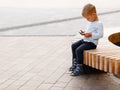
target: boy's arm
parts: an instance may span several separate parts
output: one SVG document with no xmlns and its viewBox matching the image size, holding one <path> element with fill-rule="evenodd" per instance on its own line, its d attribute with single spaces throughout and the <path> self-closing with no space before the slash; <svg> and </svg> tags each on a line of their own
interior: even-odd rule
<svg viewBox="0 0 120 90">
<path fill-rule="evenodd" d="M 96 32 L 92 32 L 92 38 L 94 39 L 98 39 L 103 37 L 103 28 L 102 24 L 99 24 L 98 28 Z"/>
</svg>

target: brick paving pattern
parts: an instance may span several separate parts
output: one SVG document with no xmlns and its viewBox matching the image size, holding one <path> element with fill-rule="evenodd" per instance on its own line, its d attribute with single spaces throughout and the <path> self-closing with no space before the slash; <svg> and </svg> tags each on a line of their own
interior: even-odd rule
<svg viewBox="0 0 120 90">
<path fill-rule="evenodd" d="M 93 73 L 85 75 L 83 75 L 75 77 L 70 76 L 70 72 L 68 70 L 71 64 L 71 49 L 70 45 L 73 38 L 72 36 L 41 36 L 31 37 L 33 36 L 27 37 L 28 36 L 22 37 L 11 37 L 13 36 L 7 37 L 1 36 L 0 39 L 1 44 L 0 45 L 0 90 L 120 90 L 120 85 L 111 78 L 109 74 L 102 72 Z"/>
</svg>

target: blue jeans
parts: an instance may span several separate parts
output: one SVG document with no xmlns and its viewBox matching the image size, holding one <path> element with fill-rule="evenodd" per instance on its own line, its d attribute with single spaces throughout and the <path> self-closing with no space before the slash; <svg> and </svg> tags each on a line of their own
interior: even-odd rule
<svg viewBox="0 0 120 90">
<path fill-rule="evenodd" d="M 73 54 L 72 58 L 74 59 L 75 58 L 78 64 L 83 64 L 83 58 L 84 60 L 83 55 L 84 50 L 96 49 L 97 46 L 93 43 L 91 42 L 86 42 L 82 39 L 83 40 L 80 40 L 72 44 L 71 49 L 72 47 L 72 56 Z"/>
</svg>

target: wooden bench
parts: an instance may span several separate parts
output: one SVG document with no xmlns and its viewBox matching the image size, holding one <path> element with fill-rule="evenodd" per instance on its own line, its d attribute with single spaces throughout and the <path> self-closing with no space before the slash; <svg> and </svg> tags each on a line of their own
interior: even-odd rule
<svg viewBox="0 0 120 90">
<path fill-rule="evenodd" d="M 84 64 L 85 64 L 94 68 L 105 71 L 105 72 L 109 72 L 115 74 L 120 74 L 120 47 L 114 44 L 120 42 L 120 32 L 117 33 L 111 34 L 101 39 L 97 48 L 97 49 L 92 50 L 88 50 L 84 51 Z"/>
</svg>

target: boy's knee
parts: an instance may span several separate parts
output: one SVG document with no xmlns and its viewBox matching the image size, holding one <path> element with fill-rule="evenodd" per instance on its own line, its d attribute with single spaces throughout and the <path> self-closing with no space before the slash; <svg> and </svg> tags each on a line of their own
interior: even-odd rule
<svg viewBox="0 0 120 90">
<path fill-rule="evenodd" d="M 71 45 L 71 48 L 75 48 L 76 47 L 74 43 Z"/>
<path fill-rule="evenodd" d="M 77 48 L 76 51 L 77 54 L 79 54 L 83 53 L 83 50 L 81 48 Z"/>
</svg>

